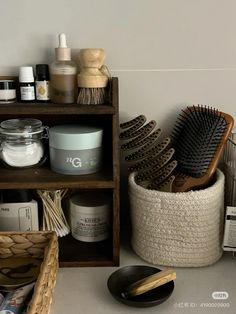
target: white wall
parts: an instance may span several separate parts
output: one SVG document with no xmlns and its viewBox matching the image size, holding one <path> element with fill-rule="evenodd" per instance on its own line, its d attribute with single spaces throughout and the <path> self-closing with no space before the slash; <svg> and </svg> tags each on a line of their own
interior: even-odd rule
<svg viewBox="0 0 236 314">
<path fill-rule="evenodd" d="M 107 54 L 106 63 L 113 75 L 119 77 L 120 85 L 120 109 L 121 121 L 131 118 L 141 113 L 145 114 L 149 119 L 155 119 L 163 130 L 167 132 L 171 129 L 176 116 L 180 109 L 190 104 L 207 104 L 229 113 L 236 118 L 236 91 L 235 87 L 236 79 L 236 0 L 88 0 L 42 0 L 38 1 L 26 0 L 0 0 L 0 75 L 9 74 L 17 74 L 19 66 L 45 62 L 49 63 L 53 60 L 54 49 L 57 45 L 57 34 L 64 31 L 67 35 L 69 44 L 73 50 L 73 55 L 76 56 L 78 49 L 88 47 L 103 47 Z"/>
</svg>

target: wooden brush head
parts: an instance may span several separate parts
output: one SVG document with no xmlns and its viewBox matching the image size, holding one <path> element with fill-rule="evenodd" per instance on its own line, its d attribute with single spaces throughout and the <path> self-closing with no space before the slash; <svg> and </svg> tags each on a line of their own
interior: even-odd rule
<svg viewBox="0 0 236 314">
<path fill-rule="evenodd" d="M 173 190 L 177 192 L 181 192 L 202 187 L 206 187 L 209 183 L 215 172 L 226 142 L 232 129 L 234 122 L 233 118 L 228 114 L 219 111 L 213 108 L 198 105 L 198 106 L 187 107 L 179 117 L 173 133 L 173 145 L 175 149 L 175 158 L 178 162 L 177 175 L 173 185 Z"/>
</svg>

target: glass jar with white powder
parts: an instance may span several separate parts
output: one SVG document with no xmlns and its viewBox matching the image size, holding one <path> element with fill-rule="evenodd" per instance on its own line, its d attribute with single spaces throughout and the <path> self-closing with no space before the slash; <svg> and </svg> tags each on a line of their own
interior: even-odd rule
<svg viewBox="0 0 236 314">
<path fill-rule="evenodd" d="M 45 160 L 45 155 L 44 150 L 43 139 L 45 136 L 45 131 L 46 127 L 42 126 L 42 122 L 37 119 L 26 118 L 28 119 L 13 119 L 2 121 L 0 125 L 0 139 L 1 143 L 0 150 L 1 161 L 8 167 L 19 168 L 31 167 L 41 165 Z"/>
</svg>

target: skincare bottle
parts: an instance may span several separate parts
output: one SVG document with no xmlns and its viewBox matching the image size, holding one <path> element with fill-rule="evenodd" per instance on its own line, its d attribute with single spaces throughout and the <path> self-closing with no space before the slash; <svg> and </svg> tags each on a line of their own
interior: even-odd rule
<svg viewBox="0 0 236 314">
<path fill-rule="evenodd" d="M 35 84 L 33 72 L 33 67 L 31 66 L 22 66 L 21 68 L 20 66 L 19 77 L 20 97 L 21 101 L 24 102 L 31 102 L 35 100 Z"/>
<path fill-rule="evenodd" d="M 50 101 L 49 92 L 49 69 L 47 64 L 37 64 L 36 67 L 36 81 L 35 79 L 36 87 L 36 100 L 39 102 L 48 102 Z"/>
<path fill-rule="evenodd" d="M 68 103 L 75 103 L 76 101 L 77 84 L 76 80 L 77 68 L 75 63 L 71 59 L 71 50 L 67 47 L 66 40 L 66 35 L 62 32 L 59 36 L 59 44 L 58 48 L 55 48 L 55 55 L 56 59 L 50 66 L 50 92 L 51 102 L 61 104 Z"/>
</svg>

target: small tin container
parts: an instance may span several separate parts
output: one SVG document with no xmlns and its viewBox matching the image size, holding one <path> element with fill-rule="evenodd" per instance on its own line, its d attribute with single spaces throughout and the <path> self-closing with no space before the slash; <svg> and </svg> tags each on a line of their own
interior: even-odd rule
<svg viewBox="0 0 236 314">
<path fill-rule="evenodd" d="M 104 240 L 109 237 L 111 206 L 111 197 L 107 193 L 99 191 L 81 191 L 80 193 L 76 194 L 70 198 L 69 204 L 70 216 L 70 222 L 72 235 L 75 239 L 86 242 L 96 242 Z"/>
<path fill-rule="evenodd" d="M 102 166 L 102 145 L 103 129 L 94 126 L 82 125 L 60 125 L 49 128 L 49 145 L 51 169 L 57 173 L 73 175 L 91 174 L 100 170 Z"/>
<path fill-rule="evenodd" d="M 16 100 L 16 88 L 15 81 L 13 80 L 0 80 L 0 104 L 10 103 L 14 103 Z"/>
</svg>

